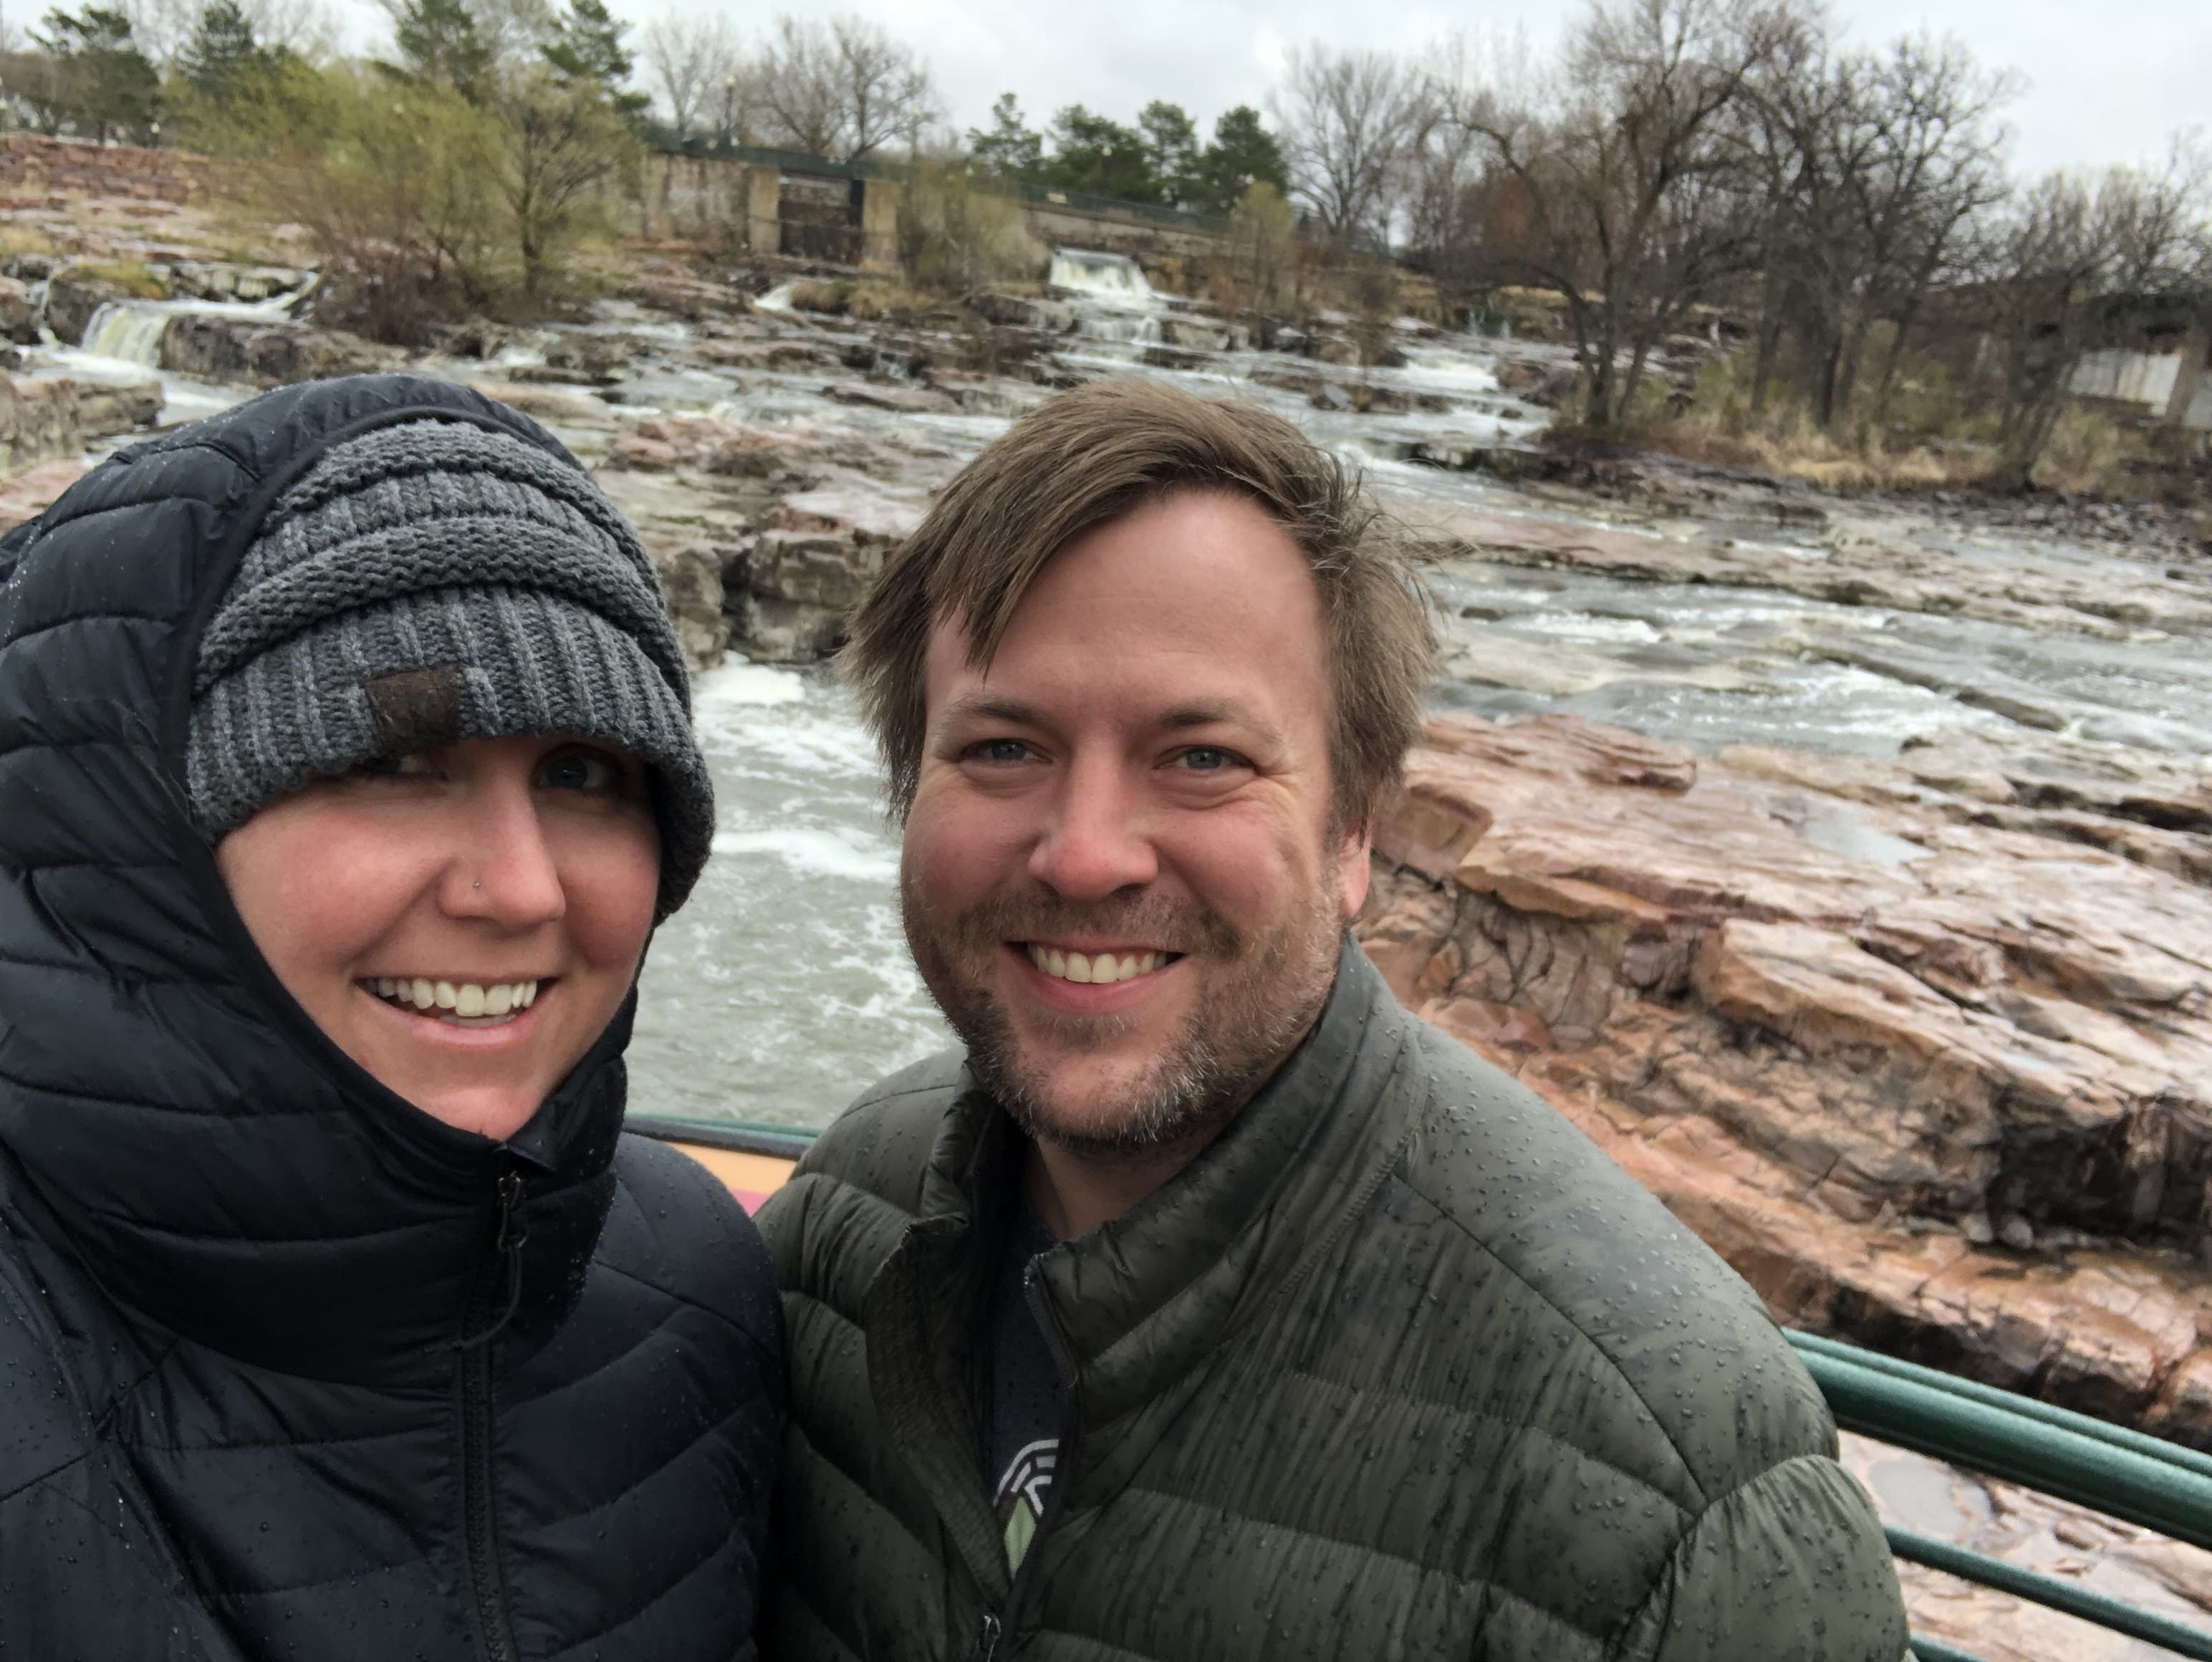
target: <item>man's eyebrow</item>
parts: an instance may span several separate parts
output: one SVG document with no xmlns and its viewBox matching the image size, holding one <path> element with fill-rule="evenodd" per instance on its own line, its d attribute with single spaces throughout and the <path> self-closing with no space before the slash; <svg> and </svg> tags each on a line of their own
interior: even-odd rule
<svg viewBox="0 0 2212 1662">
<path fill-rule="evenodd" d="M 1163 713 L 1158 722 L 1162 728 L 1171 731 L 1218 725 L 1239 726 L 1252 731 L 1268 742 L 1280 745 L 1282 736 L 1274 726 L 1249 708 L 1232 701 L 1200 700 L 1174 706 Z"/>
<path fill-rule="evenodd" d="M 949 702 L 939 713 L 939 721 L 945 724 L 975 721 L 998 721 L 1013 725 L 1033 727 L 1042 726 L 1042 716 L 1036 707 L 1026 702 L 1000 695 L 979 692 L 962 696 Z"/>
</svg>

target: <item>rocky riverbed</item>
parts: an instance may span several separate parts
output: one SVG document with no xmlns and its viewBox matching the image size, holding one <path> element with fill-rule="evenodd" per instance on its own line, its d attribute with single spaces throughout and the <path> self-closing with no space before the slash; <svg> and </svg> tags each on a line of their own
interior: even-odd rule
<svg viewBox="0 0 2212 1662">
<path fill-rule="evenodd" d="M 619 294 L 559 326 L 450 328 L 426 351 L 397 355 L 320 326 L 298 259 L 223 275 L 204 229 L 144 219 L 111 224 L 100 253 L 160 267 L 161 302 L 100 289 L 61 259 L 17 270 L 25 303 L 49 308 L 15 371 L 23 462 L 79 447 L 0 484 L 0 522 L 33 512 L 122 429 L 198 415 L 292 374 L 396 364 L 472 383 L 543 419 L 586 460 L 641 528 L 701 677 L 700 725 L 722 801 L 716 856 L 695 901 L 655 941 L 635 1058 L 639 1099 L 671 1111 L 819 1125 L 868 1079 L 945 1041 L 902 953 L 890 891 L 896 865 L 865 734 L 821 662 L 853 598 L 962 462 L 1054 388 L 1103 374 L 1154 374 L 1261 400 L 1360 466 L 1428 563 L 1449 648 L 1428 740 L 1379 842 L 1376 897 L 1361 930 L 1402 995 L 1555 1103 L 1727 1254 L 1785 1319 L 2212 1446 L 2212 1308 L 2204 1245 L 2212 1164 L 2212 566 L 2185 515 L 2112 505 L 1850 499 L 1723 470 L 1547 451 L 1539 442 L 1558 354 L 1395 325 L 1363 370 L 1348 320 L 1323 317 L 1261 351 L 1243 327 L 1074 260 L 1046 290 L 874 322 L 808 309 L 800 273 L 640 261 Z M 2133 1559 L 2069 1513 L 1944 1474 L 1963 1538 L 2096 1574 L 2167 1575 L 2163 1597 L 2205 1604 L 2205 1561 L 2131 1536 Z M 1992 1658 L 2049 1654 L 2045 1629 L 1980 1626 L 1995 1605 L 1914 1572 L 1916 1610 Z M 1935 1480 L 1882 1470 L 1869 1483 L 1930 1530 Z M 68 434 L 51 410 L 105 397 L 110 411 Z"/>
</svg>

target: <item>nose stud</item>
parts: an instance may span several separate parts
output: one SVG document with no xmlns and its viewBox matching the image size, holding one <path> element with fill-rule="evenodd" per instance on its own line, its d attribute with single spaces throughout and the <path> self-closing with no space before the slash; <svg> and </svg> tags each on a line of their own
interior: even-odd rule
<svg viewBox="0 0 2212 1662">
<path fill-rule="evenodd" d="M 481 889 L 482 886 L 481 879 L 472 881 L 472 888 L 477 889 Z"/>
</svg>

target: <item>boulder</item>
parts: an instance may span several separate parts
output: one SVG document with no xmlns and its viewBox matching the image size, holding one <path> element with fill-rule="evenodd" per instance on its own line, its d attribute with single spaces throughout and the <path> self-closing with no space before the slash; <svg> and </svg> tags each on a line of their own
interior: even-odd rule
<svg viewBox="0 0 2212 1662">
<path fill-rule="evenodd" d="M 647 548 L 677 633 L 695 673 L 720 662 L 729 641 L 729 622 L 725 614 L 724 565 L 729 551 L 714 545 L 695 542 L 658 545 L 648 540 Z"/>
<path fill-rule="evenodd" d="M 998 291 L 985 291 L 974 297 L 973 308 L 990 323 L 1036 331 L 1046 334 L 1064 334 L 1074 330 L 1078 320 L 1075 307 L 1067 302 L 1039 297 L 1013 295 Z"/>
<path fill-rule="evenodd" d="M 750 656 L 767 661 L 809 661 L 830 655 L 842 643 L 848 614 L 882 568 L 884 557 L 919 523 L 921 509 L 912 504 L 851 485 L 801 492 L 785 497 L 770 517 L 770 526 L 757 537 L 744 564 L 741 596 L 732 606 L 733 641 Z"/>
<path fill-rule="evenodd" d="M 229 313 L 180 312 L 172 317 L 160 340 L 160 362 L 162 368 L 209 380 L 270 387 L 335 376 L 391 369 L 404 362 L 402 354 L 346 332 Z"/>
<path fill-rule="evenodd" d="M 1621 730 L 1558 714 L 1519 722 L 1437 716 L 1409 759 L 1404 791 L 1376 827 L 1376 890 L 1358 928 L 1372 958 L 1413 1008 L 1534 1087 L 1708 1239 L 1788 1320 L 2212 1446 L 2212 1402 L 2199 1384 L 2212 1365 L 2212 1299 L 2194 1256 L 2212 1215 L 2212 887 L 2087 837 L 1980 822 L 1990 808 L 1930 790 L 1910 752 L 1895 763 L 1745 747 L 1712 760 Z M 2124 814 L 2147 795 L 2178 812 L 2187 794 L 2116 779 L 2074 800 Z M 2166 838 L 2190 837 L 2078 805 L 2058 812 Z"/>
<path fill-rule="evenodd" d="M 85 472 L 88 465 L 82 458 L 44 462 L 13 477 L 0 478 L 0 532 L 5 532 L 42 512 Z"/>
<path fill-rule="evenodd" d="M 0 477 L 21 472 L 41 463 L 79 458 L 90 441 L 128 432 L 149 424 L 160 416 L 164 397 L 158 383 L 113 386 L 55 378 L 14 380 L 0 375 Z"/>
<path fill-rule="evenodd" d="M 40 339 L 37 307 L 26 283 L 14 277 L 0 277 L 0 338 L 22 345 L 36 344 Z"/>
</svg>

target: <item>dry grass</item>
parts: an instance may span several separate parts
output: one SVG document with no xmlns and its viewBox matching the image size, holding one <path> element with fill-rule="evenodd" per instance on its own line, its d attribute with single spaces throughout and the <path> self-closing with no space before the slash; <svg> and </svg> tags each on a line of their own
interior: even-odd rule
<svg viewBox="0 0 2212 1662">
<path fill-rule="evenodd" d="M 1732 395 L 1673 418 L 1648 418 L 1638 424 L 1632 437 L 1640 445 L 1698 461 L 1750 468 L 1840 490 L 1967 489 L 1984 483 L 1995 462 L 1991 447 L 1966 437 L 1918 438 L 1899 443 L 1861 422 L 1850 432 L 1825 432 L 1810 421 L 1801 405 L 1775 406 L 1754 417 L 1745 403 Z"/>
<path fill-rule="evenodd" d="M 2116 495 L 2129 493 L 2131 478 L 2148 471 L 2153 460 L 2141 434 L 2095 411 L 2074 406 L 2061 412 L 2034 472 L 2036 483 L 2045 488 L 2082 494 Z"/>
</svg>

